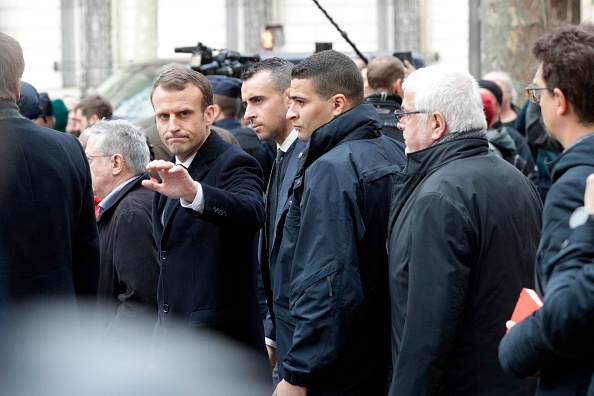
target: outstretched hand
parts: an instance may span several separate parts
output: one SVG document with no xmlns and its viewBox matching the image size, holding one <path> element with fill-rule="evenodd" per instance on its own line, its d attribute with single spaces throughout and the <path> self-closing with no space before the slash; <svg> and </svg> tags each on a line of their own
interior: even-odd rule
<svg viewBox="0 0 594 396">
<path fill-rule="evenodd" d="M 198 182 L 193 180 L 189 174 L 186 168 L 180 165 L 176 165 L 171 162 L 162 160 L 150 161 L 147 166 L 147 170 L 157 170 L 162 183 L 157 183 L 151 180 L 143 180 L 141 184 L 145 187 L 155 191 L 170 198 L 177 199 L 182 198 L 188 201 L 192 202 L 194 199 L 198 190 L 197 186 Z"/>
</svg>

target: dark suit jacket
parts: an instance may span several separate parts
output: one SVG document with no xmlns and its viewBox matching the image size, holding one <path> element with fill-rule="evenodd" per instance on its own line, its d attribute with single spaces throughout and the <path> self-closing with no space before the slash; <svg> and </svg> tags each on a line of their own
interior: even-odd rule
<svg viewBox="0 0 594 396">
<path fill-rule="evenodd" d="M 256 294 L 256 278 L 257 260 L 256 253 L 257 233 L 264 223 L 264 207 L 262 193 L 262 174 L 257 161 L 236 146 L 223 141 L 219 135 L 211 133 L 199 150 L 188 170 L 193 179 L 201 183 L 205 199 L 205 206 L 202 214 L 181 206 L 178 200 L 172 200 L 156 193 L 153 208 L 153 228 L 161 259 L 161 271 L 158 288 L 159 321 L 156 329 L 163 331 L 165 339 L 174 317 L 190 326 L 214 329 L 263 352 L 265 351 L 263 331 Z M 160 215 L 166 206 L 163 226 Z"/>
<path fill-rule="evenodd" d="M 282 231 L 284 224 L 284 219 L 283 212 L 288 211 L 287 200 L 288 202 L 288 192 L 294 179 L 298 164 L 299 154 L 304 151 L 306 144 L 297 138 L 288 149 L 283 157 L 280 167 L 277 204 L 277 208 L 271 208 L 268 204 L 270 201 L 270 190 L 271 182 L 268 183 L 266 211 L 267 219 L 261 234 L 260 243 L 260 267 L 265 297 L 268 312 L 271 316 L 267 316 L 264 323 L 266 337 L 276 341 L 274 323 L 274 316 L 272 304 L 272 294 L 270 268 L 270 258 L 274 248 L 277 253 L 282 237 Z M 275 219 L 274 224 L 271 224 L 271 211 L 276 210 Z M 270 238 L 271 232 L 271 228 L 275 230 L 273 239 Z"/>
<path fill-rule="evenodd" d="M 135 331 L 135 326 L 144 315 L 152 317 L 154 322 L 157 318 L 157 285 L 159 274 L 159 257 L 152 231 L 151 214 L 154 192 L 142 186 L 141 182 L 150 178 L 148 172 L 126 185 L 110 199 L 108 204 L 97 219 L 100 238 L 101 266 L 99 286 L 99 300 L 105 305 L 101 325 L 111 333 L 117 333 Z"/>
<path fill-rule="evenodd" d="M 0 99 L 0 172 L 2 182 L 0 186 L 0 245 L 3 250 L 0 255 L 5 261 L 0 277 L 9 280 L 6 284 L 13 299 L 36 297 L 60 296 L 75 304 L 75 294 L 96 296 L 99 264 L 98 235 L 96 224 L 90 171 L 83 149 L 75 137 L 39 126 L 20 116 L 16 103 Z"/>
</svg>

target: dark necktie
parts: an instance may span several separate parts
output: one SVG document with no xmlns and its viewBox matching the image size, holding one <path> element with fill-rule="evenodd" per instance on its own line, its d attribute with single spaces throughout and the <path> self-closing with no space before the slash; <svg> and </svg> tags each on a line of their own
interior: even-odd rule
<svg viewBox="0 0 594 396">
<path fill-rule="evenodd" d="M 269 212 L 270 220 L 269 241 L 271 244 L 274 237 L 275 231 L 275 222 L 277 207 L 279 185 L 281 173 L 281 165 L 283 157 L 285 152 L 279 149 L 276 157 L 269 188 Z"/>
</svg>

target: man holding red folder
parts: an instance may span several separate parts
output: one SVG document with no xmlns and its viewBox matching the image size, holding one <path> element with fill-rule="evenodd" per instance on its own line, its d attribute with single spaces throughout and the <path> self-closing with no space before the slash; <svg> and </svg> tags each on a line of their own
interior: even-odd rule
<svg viewBox="0 0 594 396">
<path fill-rule="evenodd" d="M 587 23 L 578 25 L 566 25 L 538 39 L 532 51 L 538 60 L 538 68 L 533 83 L 526 88 L 532 100 L 540 104 L 544 123 L 549 135 L 557 139 L 565 149 L 551 165 L 550 170 L 553 184 L 548 193 L 543 212 L 543 229 L 535 266 L 538 292 L 544 297 L 544 308 L 515 325 L 500 344 L 499 357 L 504 370 L 519 377 L 524 377 L 539 373 L 538 395 L 587 394 L 594 369 L 592 354 L 592 332 L 580 342 L 580 337 L 566 336 L 568 330 L 580 332 L 585 328 L 579 323 L 592 321 L 592 315 L 586 316 L 591 303 L 592 286 L 583 282 L 592 267 L 579 258 L 570 259 L 578 248 L 586 253 L 592 249 L 592 235 L 586 228 L 571 230 L 582 222 L 586 223 L 590 218 L 583 199 L 586 179 L 594 170 L 594 101 L 591 96 L 594 89 L 594 75 L 591 68 L 594 63 L 594 24 Z M 575 283 L 576 289 L 569 285 Z"/>
</svg>

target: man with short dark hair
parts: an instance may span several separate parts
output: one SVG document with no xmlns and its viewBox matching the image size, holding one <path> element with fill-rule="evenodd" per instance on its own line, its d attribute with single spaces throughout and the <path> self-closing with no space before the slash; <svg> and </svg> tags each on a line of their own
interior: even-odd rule
<svg viewBox="0 0 594 396">
<path fill-rule="evenodd" d="M 274 312 L 276 317 L 278 363 L 281 381 L 275 392 L 276 396 L 315 394 L 384 395 L 389 363 L 389 301 L 387 293 L 387 258 L 385 242 L 393 173 L 401 169 L 405 162 L 401 144 L 382 135 L 380 120 L 373 106 L 363 103 L 363 79 L 355 63 L 348 56 L 329 49 L 309 57 L 293 68 L 290 92 L 291 104 L 287 113 L 301 141 L 309 141 L 309 147 L 300 156 L 296 176 L 292 184 L 278 258 L 271 261 Z"/>
<path fill-rule="evenodd" d="M 584 194 L 586 179 L 594 170 L 594 101 L 590 98 L 594 87 L 592 68 L 594 61 L 594 24 L 584 23 L 578 26 L 570 25 L 560 27 L 538 39 L 533 48 L 533 53 L 538 61 L 538 68 L 532 84 L 527 87 L 528 93 L 540 106 L 544 123 L 548 133 L 564 147 L 563 152 L 550 166 L 552 182 L 544 207 L 542 235 L 536 259 L 536 286 L 546 303 L 548 292 L 554 290 L 558 280 L 557 256 L 570 237 L 570 219 L 574 210 L 584 205 Z M 505 370 L 518 376 L 527 376 L 539 372 L 538 391 L 541 395 L 573 394 L 586 394 L 594 369 L 594 363 L 591 354 L 565 354 L 550 343 L 543 331 L 547 324 L 540 311 L 514 326 L 501 344 L 499 358 Z"/>
<path fill-rule="evenodd" d="M 226 129 L 237 139 L 241 148 L 256 159 L 262 168 L 265 184 L 268 180 L 274 159 L 274 155 L 267 141 L 260 141 L 253 129 L 242 126 L 238 118 L 240 111 L 241 100 L 240 102 L 242 82 L 240 79 L 231 77 L 215 75 L 207 76 L 213 87 L 214 126 Z"/>
<path fill-rule="evenodd" d="M 277 158 L 273 166 L 266 194 L 266 210 L 267 218 L 260 239 L 260 265 L 263 287 L 260 294 L 265 294 L 266 302 L 271 315 L 265 322 L 266 342 L 272 368 L 276 363 L 276 337 L 273 322 L 272 296 L 270 282 L 270 258 L 276 258 L 282 237 L 284 218 L 282 214 L 288 210 L 288 191 L 296 171 L 298 154 L 304 149 L 304 143 L 297 139 L 297 131 L 293 129 L 291 121 L 285 117 L 289 103 L 289 91 L 293 64 L 284 59 L 273 57 L 254 64 L 242 74 L 242 98 L 246 107 L 244 118 L 249 121 L 258 138 L 263 141 L 270 140 L 277 145 Z"/>
<path fill-rule="evenodd" d="M 76 138 L 38 125 L 22 116 L 17 105 L 20 94 L 20 84 L 25 65 L 21 46 L 14 38 L 0 32 L 0 122 L 0 167 L 2 174 L 2 183 L 0 187 L 0 256 L 4 262 L 0 275 L 3 280 L 2 285 L 8 288 L 8 297 L 14 300 L 60 298 L 64 308 L 77 312 L 77 298 L 86 297 L 96 300 L 99 263 L 98 236 L 94 213 L 91 177 L 84 152 Z"/>
<path fill-rule="evenodd" d="M 162 140 L 175 157 L 168 161 L 159 160 L 150 162 L 146 169 L 158 171 L 162 183 L 143 179 L 142 185 L 157 192 L 153 202 L 153 232 L 160 254 L 161 262 L 158 289 L 158 322 L 155 335 L 162 334 L 166 342 L 178 320 L 190 327 L 212 329 L 260 352 L 265 364 L 265 351 L 263 329 L 256 292 L 257 252 L 257 235 L 264 222 L 264 211 L 261 169 L 255 160 L 236 146 L 226 142 L 217 134 L 210 131 L 210 126 L 214 120 L 213 95 L 211 84 L 202 74 L 190 69 L 176 67 L 163 72 L 154 84 L 150 97 L 155 111 L 157 127 Z"/>
<path fill-rule="evenodd" d="M 93 94 L 84 98 L 75 108 L 75 121 L 79 129 L 79 139 L 84 149 L 88 138 L 88 133 L 84 132 L 97 121 L 102 119 L 111 120 L 112 116 L 112 107 L 108 100 L 99 94 Z"/>
<path fill-rule="evenodd" d="M 153 316 L 156 321 L 157 297 L 157 282 L 159 274 L 159 261 L 157 248 L 152 233 L 151 212 L 153 193 L 142 186 L 142 180 L 150 179 L 146 167 L 149 161 L 149 150 L 143 130 L 123 120 L 106 121 L 98 120 L 89 130 L 89 137 L 86 152 L 90 167 L 95 195 L 100 199 L 98 222 L 101 258 L 101 266 L 99 282 L 99 301 L 103 304 L 100 322 L 101 330 L 108 334 L 121 335 L 130 335 L 139 330 L 136 326 L 142 323 L 141 318 Z"/>
<path fill-rule="evenodd" d="M 402 131 L 398 129 L 396 120 L 394 116 L 394 111 L 399 110 L 402 100 L 402 83 L 405 76 L 404 65 L 399 59 L 393 56 L 385 55 L 377 57 L 370 61 L 367 67 L 367 78 L 370 95 L 365 98 L 365 102 L 369 102 L 375 107 L 382 122 L 382 132 L 387 136 L 404 143 Z"/>
</svg>

